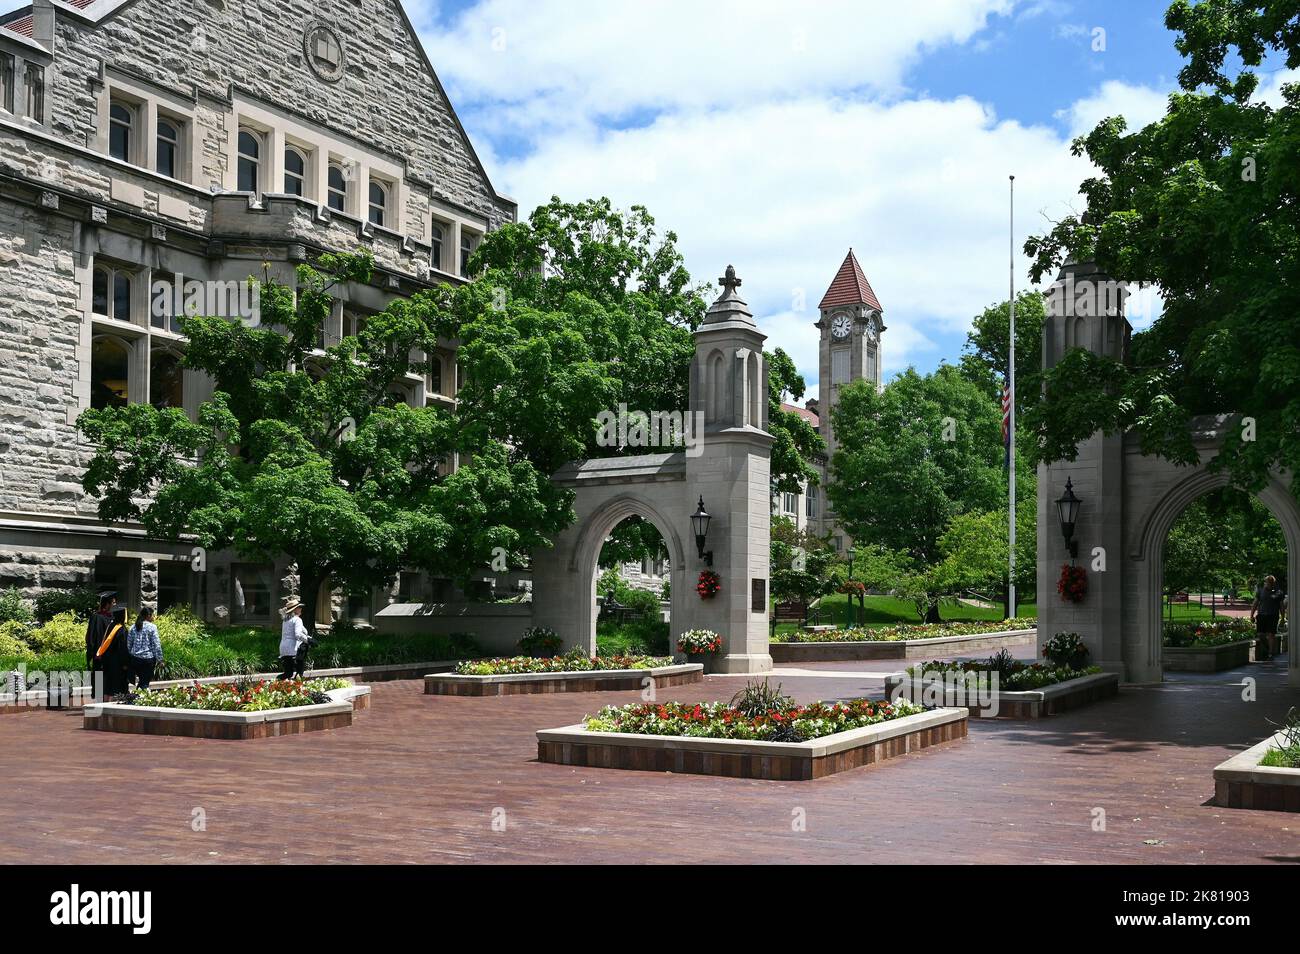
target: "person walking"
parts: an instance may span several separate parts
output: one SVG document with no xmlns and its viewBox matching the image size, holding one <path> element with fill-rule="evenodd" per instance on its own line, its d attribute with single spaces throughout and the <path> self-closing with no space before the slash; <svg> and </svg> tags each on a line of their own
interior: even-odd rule
<svg viewBox="0 0 1300 954">
<path fill-rule="evenodd" d="M 156 668 L 163 660 L 163 653 L 158 629 L 154 622 L 154 610 L 150 607 L 142 607 L 132 627 L 127 631 L 128 667 L 128 682 L 133 678 L 137 683 L 138 689 L 148 689 L 155 673 Z"/>
<path fill-rule="evenodd" d="M 1264 658 L 1269 658 L 1278 653 L 1277 634 L 1279 619 L 1286 601 L 1286 595 L 1278 585 L 1275 575 L 1267 575 L 1257 590 L 1251 610 L 1251 620 L 1255 623 L 1257 631 L 1257 640 L 1264 645 L 1257 648 L 1257 657 L 1261 647 L 1264 652 Z"/>
<path fill-rule="evenodd" d="M 116 592 L 108 591 L 100 594 L 98 609 L 89 617 L 85 639 L 87 667 L 94 673 L 102 688 L 102 699 L 110 700 L 122 694 L 127 688 L 127 663 L 128 657 L 124 633 L 125 609 L 118 606 Z"/>
<path fill-rule="evenodd" d="M 279 651 L 281 666 L 280 679 L 301 678 L 305 672 L 306 657 L 310 636 L 301 618 L 302 604 L 294 599 L 286 608 Z"/>
</svg>

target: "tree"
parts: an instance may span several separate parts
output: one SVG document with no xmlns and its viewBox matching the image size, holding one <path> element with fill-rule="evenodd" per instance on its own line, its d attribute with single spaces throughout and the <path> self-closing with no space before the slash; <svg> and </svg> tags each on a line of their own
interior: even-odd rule
<svg viewBox="0 0 1300 954">
<path fill-rule="evenodd" d="M 837 560 L 836 554 L 823 539 L 798 528 L 792 519 L 776 515 L 772 520 L 771 530 L 770 585 L 772 596 L 779 602 L 809 603 L 831 591 L 834 585 L 831 569 Z"/>
<path fill-rule="evenodd" d="M 1000 401 L 1009 361 L 1009 335 L 1010 315 L 1009 300 L 987 308 L 974 318 L 963 348 L 960 367 L 963 375 L 976 384 L 995 401 Z M 1036 398 L 1042 355 L 1042 328 L 1046 315 L 1043 294 L 1027 289 L 1016 296 L 1016 393 L 1018 414 Z"/>
<path fill-rule="evenodd" d="M 666 559 L 670 555 L 660 533 L 653 523 L 634 515 L 619 523 L 602 546 L 597 565 L 603 568 L 616 567 L 626 563 L 638 563 L 645 559 Z"/>
<path fill-rule="evenodd" d="M 878 392 L 870 382 L 857 382 L 844 388 L 832 416 L 840 446 L 830 465 L 834 478 L 828 490 L 840 520 L 852 536 L 907 555 L 915 572 L 936 566 L 945 556 L 940 541 L 955 515 L 995 510 L 1002 500 L 1005 483 L 999 412 L 995 404 L 956 368 L 946 365 L 923 377 L 910 368 Z M 937 620 L 939 591 L 929 592 L 929 617 Z"/>
<path fill-rule="evenodd" d="M 153 537 L 175 540 L 185 537 L 208 549 L 232 547 L 244 557 L 267 561 L 285 553 L 296 565 L 307 626 L 313 629 L 318 590 L 327 579 L 353 592 L 390 580 L 404 564 L 461 581 L 502 551 L 518 560 L 572 522 L 572 494 L 553 485 L 548 475 L 581 450 L 597 409 L 607 405 L 618 384 L 591 349 L 585 312 L 543 311 L 519 299 L 499 301 L 490 269 L 484 279 L 455 290 L 444 286 L 392 304 L 317 360 L 310 353 L 340 285 L 370 280 L 372 265 L 368 255 L 327 255 L 297 270 L 297 290 L 268 280 L 260 283 L 261 322 L 253 327 L 216 317 L 181 317 L 188 342 L 183 366 L 212 376 L 216 389 L 192 422 L 183 411 L 140 404 L 84 412 L 78 425 L 97 449 L 82 480 L 106 520 L 140 519 Z M 411 356 L 431 352 L 440 338 L 461 340 L 458 358 L 465 372 L 457 415 L 435 407 L 413 408 L 394 395 L 394 382 L 427 366 Z M 463 462 L 453 473 L 444 464 L 456 453 Z"/>
<path fill-rule="evenodd" d="M 771 451 L 770 471 L 773 493 L 798 493 L 806 486 L 819 484 L 819 469 L 812 464 L 814 457 L 825 452 L 825 442 L 811 423 L 797 413 L 783 410 L 781 406 L 786 395 L 793 401 L 802 400 L 806 387 L 804 377 L 799 374 L 793 360 L 780 348 L 764 355 L 768 370 L 769 404 L 769 430 L 774 439 Z"/>
<path fill-rule="evenodd" d="M 1268 105 L 1257 98 L 1261 65 L 1300 67 L 1300 15 L 1295 4 L 1244 0 L 1175 0 L 1164 18 L 1185 61 L 1164 117 L 1132 133 L 1118 116 L 1106 119 L 1072 145 L 1075 154 L 1088 156 L 1099 172 L 1080 186 L 1088 208 L 1025 244 L 1037 282 L 1066 258 L 1093 260 L 1115 280 L 1154 283 L 1163 295 L 1165 309 L 1148 330 L 1133 336 L 1130 365 L 1073 349 L 1046 376 L 1043 398 L 1026 413 L 1026 422 L 1038 436 L 1037 454 L 1042 460 L 1073 459 L 1077 444 L 1095 432 L 1132 431 L 1145 451 L 1187 464 L 1196 460 L 1187 426 L 1190 416 L 1207 413 L 1241 414 L 1243 427 L 1232 429 L 1213 462 L 1244 489 L 1258 490 L 1275 468 L 1295 473 L 1300 463 L 1300 283 L 1300 169 L 1294 158 L 1300 137 L 1300 84 L 1282 85 L 1280 105 Z"/>
</svg>

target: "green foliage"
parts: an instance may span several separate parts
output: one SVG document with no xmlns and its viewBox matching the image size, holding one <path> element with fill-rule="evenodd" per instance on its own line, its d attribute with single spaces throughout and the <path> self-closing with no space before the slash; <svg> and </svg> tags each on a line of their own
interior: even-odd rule
<svg viewBox="0 0 1300 954">
<path fill-rule="evenodd" d="M 13 621 L 13 622 L 26 623 L 34 620 L 34 613 L 32 608 L 16 587 L 10 587 L 0 594 L 0 624 Z"/>
<path fill-rule="evenodd" d="M 769 402 L 768 429 L 774 438 L 769 459 L 773 493 L 796 493 L 806 486 L 819 484 L 820 472 L 813 462 L 814 458 L 825 453 L 825 442 L 811 423 L 795 412 L 783 410 L 781 405 L 786 396 L 793 404 L 803 399 L 806 385 L 793 360 L 780 348 L 764 355 L 768 371 Z"/>
<path fill-rule="evenodd" d="M 37 620 L 44 623 L 63 613 L 72 613 L 84 621 L 98 607 L 98 595 L 92 587 L 83 586 L 70 589 L 49 589 L 42 592 L 35 599 L 34 615 Z"/>
<path fill-rule="evenodd" d="M 1178 516 L 1166 539 L 1164 553 L 1164 585 L 1167 592 L 1244 588 L 1249 581 L 1256 581 L 1269 574 L 1284 576 L 1287 564 L 1286 545 L 1280 526 L 1269 510 L 1253 496 L 1231 487 L 1219 489 L 1192 503 Z"/>
<path fill-rule="evenodd" d="M 609 621 L 599 621 L 597 633 L 597 647 L 601 656 L 623 655 L 648 655 L 659 656 L 671 654 L 669 642 L 670 624 L 656 618 L 629 621 L 625 623 L 616 623 Z"/>
<path fill-rule="evenodd" d="M 1170 647 L 1212 647 L 1254 638 L 1256 630 L 1253 623 L 1246 619 L 1219 619 L 1221 620 L 1180 623 L 1166 622 L 1163 626 L 1163 645 Z"/>
<path fill-rule="evenodd" d="M 1086 664 L 1089 652 L 1080 634 L 1073 632 L 1058 632 L 1044 643 L 1041 650 L 1044 657 L 1048 659 L 1058 668 L 1082 669 Z"/>
<path fill-rule="evenodd" d="M 794 521 L 784 516 L 773 516 L 771 521 L 770 554 L 770 588 L 772 597 L 778 602 L 809 603 L 833 590 L 838 580 L 833 571 L 837 568 L 838 557 L 827 541 L 808 532 L 799 530 Z"/>
<path fill-rule="evenodd" d="M 1253 418 L 1254 432 L 1232 425 L 1214 461 L 1243 489 L 1258 489 L 1273 470 L 1296 472 L 1300 461 L 1300 287 L 1293 279 L 1300 271 L 1300 168 L 1294 160 L 1300 140 L 1300 84 L 1284 84 L 1279 107 L 1254 100 L 1260 71 L 1300 66 L 1300 38 L 1294 3 L 1261 3 L 1256 0 L 1175 0 L 1164 17 L 1185 62 L 1163 118 L 1133 132 L 1120 117 L 1107 118 L 1073 144 L 1074 154 L 1086 156 L 1098 171 L 1080 186 L 1088 208 L 1026 243 L 1036 282 L 1067 258 L 1093 260 L 1116 280 L 1156 283 L 1164 300 L 1164 311 L 1147 330 L 1133 336 L 1128 366 L 1073 350 L 1046 375 L 1043 399 L 1025 414 L 1043 460 L 1073 459 L 1077 443 L 1096 431 L 1132 433 L 1144 451 L 1189 464 L 1196 459 L 1186 426 L 1191 415 L 1213 413 Z"/>
<path fill-rule="evenodd" d="M 559 635 L 549 628 L 537 626 L 526 630 L 518 643 L 519 651 L 525 655 L 543 658 L 553 657 L 561 648 L 563 641 Z"/>
<path fill-rule="evenodd" d="M 962 374 L 978 386 L 994 401 L 1000 401 L 1009 361 L 1009 333 L 1010 311 L 1008 300 L 986 309 L 974 318 L 963 349 L 960 366 Z M 1046 317 L 1046 309 L 1043 294 L 1027 289 L 1016 296 L 1016 402 L 1018 415 L 1036 397 L 1042 356 L 1042 327 Z"/>
<path fill-rule="evenodd" d="M 778 683 L 774 688 L 768 680 L 746 682 L 745 686 L 732 697 L 729 703 L 730 707 L 749 718 L 755 718 L 773 711 L 783 712 L 791 708 L 795 703 L 794 698 L 782 692 L 782 685 Z"/>
<path fill-rule="evenodd" d="M 0 659 L 5 661 L 4 668 L 9 669 L 13 662 L 28 661 L 34 659 L 36 654 L 26 640 L 29 627 L 23 623 L 15 620 L 8 620 L 0 623 Z"/>
<path fill-rule="evenodd" d="M 619 523 L 602 546 L 597 566 L 616 568 L 624 563 L 639 563 L 644 559 L 663 559 L 668 557 L 667 549 L 660 533 L 654 524 L 637 516 L 633 516 Z"/>
<path fill-rule="evenodd" d="M 71 612 L 62 612 L 40 626 L 30 629 L 25 640 L 37 655 L 64 653 L 80 651 L 84 657 L 87 622 Z"/>
</svg>

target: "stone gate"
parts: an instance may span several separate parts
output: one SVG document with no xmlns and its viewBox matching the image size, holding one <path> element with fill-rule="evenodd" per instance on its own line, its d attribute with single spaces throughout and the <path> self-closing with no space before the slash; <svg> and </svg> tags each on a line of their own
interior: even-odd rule
<svg viewBox="0 0 1300 954">
<path fill-rule="evenodd" d="M 1038 605 L 1040 642 L 1063 630 L 1081 633 L 1095 663 L 1133 683 L 1148 683 L 1162 680 L 1161 614 L 1164 542 L 1173 522 L 1189 503 L 1228 483 L 1226 475 L 1207 468 L 1229 428 L 1238 426 L 1231 417 L 1199 418 L 1192 423 L 1192 435 L 1200 461 L 1184 467 L 1143 453 L 1133 434 L 1096 435 L 1079 445 L 1077 460 L 1055 462 L 1038 468 Z M 1053 367 L 1070 348 L 1081 347 L 1117 360 L 1127 361 L 1131 328 L 1124 314 L 1123 296 L 1112 293 L 1115 285 L 1092 264 L 1066 264 L 1049 292 L 1049 307 L 1043 333 L 1043 368 Z M 1074 538 L 1078 543 L 1078 563 L 1088 570 L 1088 593 L 1080 604 L 1065 603 L 1055 590 L 1062 565 L 1070 561 L 1054 501 L 1065 491 L 1067 478 L 1081 502 Z M 1257 496 L 1281 524 L 1288 550 L 1285 572 L 1289 591 L 1300 579 L 1300 511 L 1286 475 L 1277 474 Z M 1289 685 L 1300 685 L 1296 627 L 1290 626 L 1288 639 Z M 1104 558 L 1104 570 L 1092 569 L 1099 556 Z"/>
<path fill-rule="evenodd" d="M 729 266 L 719 295 L 696 332 L 689 387 L 691 426 L 704 428 L 697 444 L 686 451 L 574 461 L 554 475 L 555 482 L 574 489 L 576 521 L 553 541 L 553 547 L 533 553 L 533 624 L 550 627 L 565 638 L 565 648 L 579 647 L 595 653 L 597 560 L 606 537 L 626 517 L 639 516 L 657 527 L 670 554 L 672 637 L 687 629 L 704 628 L 720 633 L 724 643 L 718 669 L 724 672 L 762 672 L 771 668 L 767 630 L 771 499 L 767 369 L 762 350 L 764 339 L 738 289 L 741 283 Z M 698 551 L 689 518 L 701 501 L 711 517 L 702 558 Z M 700 571 L 710 567 L 721 579 L 720 593 L 704 600 L 694 590 Z"/>
</svg>

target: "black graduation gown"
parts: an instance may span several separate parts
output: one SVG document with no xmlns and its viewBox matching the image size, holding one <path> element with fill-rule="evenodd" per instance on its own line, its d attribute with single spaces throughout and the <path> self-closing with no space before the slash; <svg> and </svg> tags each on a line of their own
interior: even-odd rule
<svg viewBox="0 0 1300 954">
<path fill-rule="evenodd" d="M 125 626 L 117 632 L 108 650 L 101 656 L 96 656 L 99 648 L 108 635 L 120 621 L 106 614 L 96 612 L 92 614 L 88 622 L 86 641 L 87 663 L 92 672 L 103 672 L 103 690 L 106 695 L 119 695 L 127 689 L 126 665 L 128 656 Z"/>
</svg>

